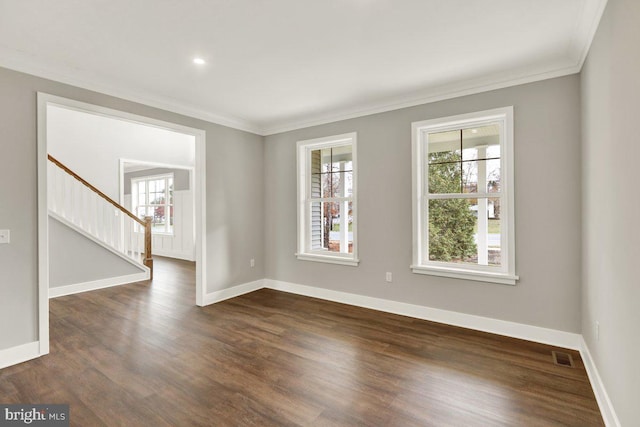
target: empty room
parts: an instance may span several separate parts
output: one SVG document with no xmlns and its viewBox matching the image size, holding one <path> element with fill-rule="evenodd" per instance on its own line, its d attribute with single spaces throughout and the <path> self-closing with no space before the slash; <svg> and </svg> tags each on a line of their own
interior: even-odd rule
<svg viewBox="0 0 640 427">
<path fill-rule="evenodd" d="M 169 426 L 640 426 L 640 285 L 634 261 L 640 250 L 638 179 L 640 100 L 640 3 L 636 0 L 379 0 L 89 1 L 0 0 L 0 301 L 0 425 Z"/>
</svg>

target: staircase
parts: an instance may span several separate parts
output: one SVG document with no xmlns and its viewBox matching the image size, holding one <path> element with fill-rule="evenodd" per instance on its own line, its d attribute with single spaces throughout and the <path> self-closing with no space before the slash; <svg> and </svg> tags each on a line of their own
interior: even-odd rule
<svg viewBox="0 0 640 427">
<path fill-rule="evenodd" d="M 151 242 L 151 216 L 142 220 L 99 190 L 52 156 L 48 154 L 48 209 L 49 215 L 147 272 L 149 280 L 153 278 L 153 264 Z"/>
</svg>

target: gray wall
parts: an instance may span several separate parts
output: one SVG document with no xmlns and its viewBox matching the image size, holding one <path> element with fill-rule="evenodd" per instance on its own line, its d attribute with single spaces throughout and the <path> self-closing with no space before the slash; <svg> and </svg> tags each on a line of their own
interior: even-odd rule
<svg viewBox="0 0 640 427">
<path fill-rule="evenodd" d="M 640 3 L 636 0 L 609 0 L 582 73 L 583 199 L 583 255 L 582 332 L 622 425 L 626 426 L 637 425 L 640 419 L 640 370 L 637 365 L 640 358 L 640 281 L 638 277 L 637 265 L 640 254 L 640 204 L 638 172 L 640 163 L 640 133 L 638 126 L 640 115 Z M 595 321 L 600 323 L 599 340 L 595 335 Z"/>
<path fill-rule="evenodd" d="M 303 129 L 266 137 L 265 165 L 266 235 L 265 241 L 266 277 L 273 279 L 517 322 L 572 332 L 580 332 L 580 112 L 579 77 L 575 75 L 490 92 Z M 517 286 L 511 286 L 413 274 L 408 267 L 412 263 L 411 174 L 411 122 L 510 105 L 515 108 L 515 196 L 517 273 L 522 277 Z M 352 132 L 358 132 L 358 224 L 360 266 L 352 267 L 296 260 L 296 249 L 296 141 Z M 385 283 L 385 271 L 393 272 L 393 284 Z"/>
<path fill-rule="evenodd" d="M 124 174 L 123 191 L 125 195 L 131 194 L 131 179 L 133 178 L 150 176 L 173 173 L 174 175 L 174 191 L 185 191 L 190 189 L 190 171 L 183 169 L 157 168 L 153 168 L 144 170 L 126 173 Z"/>
<path fill-rule="evenodd" d="M 264 277 L 263 247 L 263 199 L 262 188 L 255 184 L 263 179 L 263 138 L 256 135 L 63 84 L 0 68 L 0 153 L 3 159 L 9 159 L 0 169 L 0 228 L 11 229 L 12 244 L 0 246 L 0 350 L 37 340 L 37 243 L 36 92 L 40 91 L 102 106 L 205 130 L 207 138 L 206 166 L 207 170 L 207 242 L 208 292 L 259 279 Z M 250 257 L 256 258 L 256 268 L 249 268 Z M 225 269 L 217 268 L 224 261 Z"/>
<path fill-rule="evenodd" d="M 49 222 L 50 288 L 76 284 L 103 279 L 139 273 L 144 271 L 130 263 L 57 220 L 50 217 Z"/>
</svg>

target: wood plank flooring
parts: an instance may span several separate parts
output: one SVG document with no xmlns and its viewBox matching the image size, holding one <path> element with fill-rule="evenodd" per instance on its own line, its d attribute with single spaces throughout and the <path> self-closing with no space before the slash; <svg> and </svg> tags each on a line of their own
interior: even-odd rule
<svg viewBox="0 0 640 427">
<path fill-rule="evenodd" d="M 0 403 L 69 403 L 71 425 L 197 426 L 604 426 L 579 353 L 571 351 L 576 368 L 554 366 L 551 353 L 553 347 L 265 289 L 203 308 L 195 307 L 194 263 L 156 258 L 154 281 L 100 290 L 51 300 L 51 355 L 0 370 Z"/>
</svg>

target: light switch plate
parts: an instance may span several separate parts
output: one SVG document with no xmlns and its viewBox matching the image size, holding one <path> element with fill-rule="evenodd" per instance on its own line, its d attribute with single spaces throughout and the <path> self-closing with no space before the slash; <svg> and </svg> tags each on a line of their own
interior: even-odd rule
<svg viewBox="0 0 640 427">
<path fill-rule="evenodd" d="M 0 230 L 0 244 L 6 244 L 10 243 L 10 230 L 4 229 L 6 230 Z"/>
</svg>

